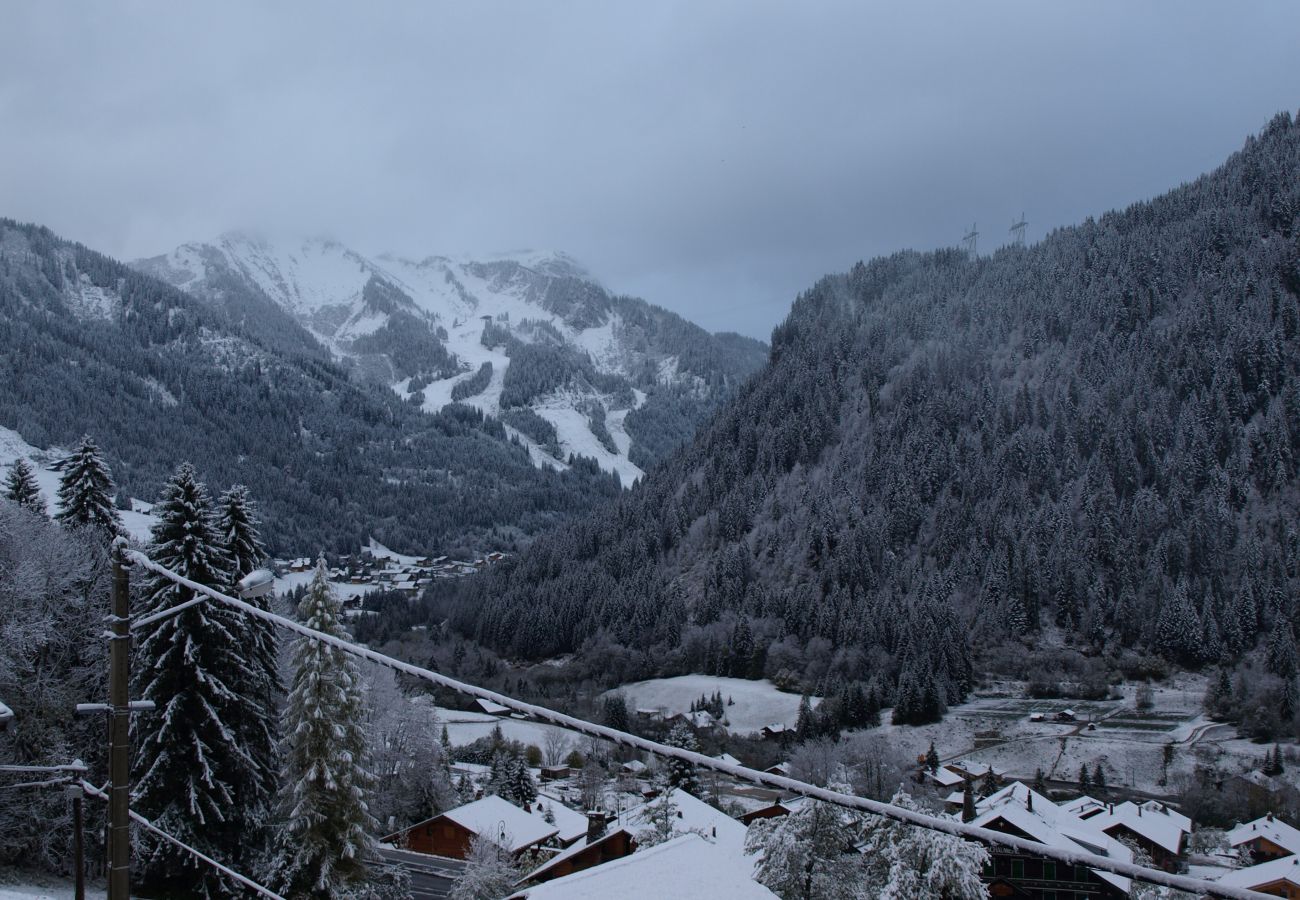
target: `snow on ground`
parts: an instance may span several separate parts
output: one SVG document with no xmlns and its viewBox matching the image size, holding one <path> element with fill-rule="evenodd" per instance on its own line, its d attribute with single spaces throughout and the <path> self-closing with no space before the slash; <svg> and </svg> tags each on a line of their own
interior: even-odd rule
<svg viewBox="0 0 1300 900">
<path fill-rule="evenodd" d="M 314 577 L 314 569 L 303 572 L 287 572 L 276 578 L 274 584 L 275 593 L 282 595 L 298 587 L 309 585 Z M 330 584 L 336 596 L 341 600 L 356 597 L 361 597 L 375 590 L 375 584 L 358 584 L 331 582 Z"/>
<path fill-rule="evenodd" d="M 392 560 L 403 566 L 415 565 L 422 557 L 399 554 L 383 545 L 371 537 L 364 550 L 369 552 L 376 560 L 387 559 Z"/>
<path fill-rule="evenodd" d="M 553 725 L 534 721 L 494 716 L 485 713 L 437 708 L 436 713 L 439 720 L 447 729 L 449 739 L 453 746 L 461 746 L 490 735 L 495 727 L 500 726 L 504 738 L 543 748 L 548 734 L 558 732 L 567 737 L 575 747 L 584 736 Z"/>
<path fill-rule="evenodd" d="M 9 466 L 20 457 L 27 459 L 34 466 L 36 479 L 46 503 L 48 512 L 52 515 L 58 512 L 57 491 L 61 474 L 49 467 L 66 455 L 62 450 L 41 450 L 29 444 L 16 432 L 0 425 L 0 467 L 7 476 Z M 148 541 L 156 519 L 150 514 L 152 504 L 132 498 L 133 511 L 118 511 L 127 532 L 132 539 L 143 542 Z"/>
<path fill-rule="evenodd" d="M 797 723 L 800 695 L 781 692 L 771 682 L 700 675 L 686 675 L 669 678 L 649 680 L 625 685 L 615 689 L 625 695 L 630 709 L 660 709 L 666 714 L 689 712 L 691 703 L 703 696 L 709 697 L 720 691 L 725 704 L 734 699 L 734 705 L 725 706 L 727 730 L 738 735 L 760 731 L 764 725 L 779 722 L 791 725 Z M 813 698 L 814 706 L 819 698 Z"/>
<path fill-rule="evenodd" d="M 573 406 L 580 400 L 569 392 L 557 392 L 542 399 L 533 409 L 556 427 L 562 456 L 579 455 L 594 458 L 603 470 L 617 472 L 623 485 L 628 488 L 645 473 L 628 459 L 626 454 L 631 442 L 623 426 L 627 410 L 607 414 L 606 425 L 620 453 L 610 453 L 591 430 L 588 417 Z"/>
<path fill-rule="evenodd" d="M 0 870 L 0 900 L 73 900 L 75 893 L 73 882 L 42 876 L 34 876 L 10 883 L 7 879 L 8 874 Z M 88 885 L 84 893 L 88 900 L 104 900 L 106 894 L 104 890 Z"/>
<path fill-rule="evenodd" d="M 1198 763 L 1214 765 L 1227 773 L 1245 773 L 1258 765 L 1266 748 L 1236 736 L 1234 728 L 1209 721 L 1199 710 L 1205 687 L 1205 676 L 1181 675 L 1153 689 L 1153 709 L 1140 711 L 1134 707 L 1135 684 L 1121 686 L 1122 699 L 1099 701 L 1013 699 L 1006 697 L 978 697 L 951 709 L 942 722 L 918 727 L 897 727 L 889 724 L 889 710 L 882 712 L 882 726 L 873 733 L 885 734 L 903 759 L 912 759 L 924 754 L 932 740 L 942 760 L 962 758 L 984 763 L 1016 777 L 1031 778 L 1040 767 L 1049 779 L 1075 782 L 1082 765 L 1093 771 L 1100 762 L 1110 784 L 1161 794 L 1173 791 L 1181 777 L 1191 773 Z M 1164 746 L 1173 745 L 1173 760 L 1168 769 L 1167 785 L 1162 786 Z M 1072 708 L 1080 720 L 1072 723 L 1054 721 L 1057 711 Z M 1030 721 L 1034 713 L 1043 715 L 1042 721 Z"/>
</svg>

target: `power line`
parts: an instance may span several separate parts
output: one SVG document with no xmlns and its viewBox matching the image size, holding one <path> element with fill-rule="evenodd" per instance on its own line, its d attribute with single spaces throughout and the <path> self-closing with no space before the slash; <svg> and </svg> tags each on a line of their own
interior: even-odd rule
<svg viewBox="0 0 1300 900">
<path fill-rule="evenodd" d="M 286 900 L 282 896 L 277 894 L 192 847 L 160 829 L 142 815 L 132 810 L 130 814 L 131 819 L 158 836 L 187 852 L 270 900 Z M 110 799 L 109 795 L 83 779 L 80 783 L 84 791 L 107 803 Z"/>
<path fill-rule="evenodd" d="M 0 790 L 10 790 L 54 786 L 71 783 L 74 779 L 70 776 L 65 776 L 42 781 L 37 781 L 0 785 Z"/>
<path fill-rule="evenodd" d="M 786 790 L 843 807 L 988 844 L 998 844 L 1042 857 L 1199 894 L 1242 900 L 1257 900 L 1267 895 L 1121 861 L 1085 851 L 1073 851 L 870 799 L 834 791 L 786 777 L 774 775 L 654 741 L 528 703 L 389 657 L 363 646 L 326 634 L 222 593 L 169 570 L 138 551 L 129 550 L 123 555 L 143 568 L 242 611 L 348 653 L 431 683 L 499 704 L 513 710 L 577 732 L 633 747 L 657 756 L 675 758 L 743 780 Z"/>
</svg>

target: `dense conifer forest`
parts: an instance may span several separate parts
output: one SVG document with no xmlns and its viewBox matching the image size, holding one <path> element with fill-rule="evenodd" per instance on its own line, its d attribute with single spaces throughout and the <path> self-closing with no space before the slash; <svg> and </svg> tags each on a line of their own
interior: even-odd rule
<svg viewBox="0 0 1300 900">
<path fill-rule="evenodd" d="M 799 298 L 773 336 L 770 363 L 698 435 L 633 490 L 585 519 L 542 537 L 516 562 L 489 575 L 435 588 L 436 608 L 456 629 L 512 656 L 535 659 L 571 652 L 613 681 L 683 671 L 766 676 L 823 692 L 845 682 L 873 682 L 904 722 L 932 718 L 963 695 L 999 646 L 1014 639 L 1064 642 L 1086 656 L 1147 656 L 1189 666 L 1230 665 L 1272 633 L 1284 649 L 1296 620 L 1300 551 L 1296 483 L 1300 425 L 1300 125 L 1283 113 L 1216 171 L 1157 198 L 1057 231 L 1032 247 L 1009 246 L 977 259 L 955 250 L 898 253 L 823 279 Z"/>
</svg>

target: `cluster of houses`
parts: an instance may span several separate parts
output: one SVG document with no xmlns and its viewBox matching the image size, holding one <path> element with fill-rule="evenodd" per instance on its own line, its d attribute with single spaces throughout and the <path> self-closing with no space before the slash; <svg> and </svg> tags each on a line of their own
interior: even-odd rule
<svg viewBox="0 0 1300 900">
<path fill-rule="evenodd" d="M 1024 784 L 1014 781 L 975 802 L 971 817 L 965 785 L 1001 779 L 1001 774 L 983 764 L 959 761 L 943 765 L 926 776 L 942 788 L 963 787 L 947 795 L 945 801 L 953 817 L 967 820 L 971 824 L 1057 848 L 1091 853 L 1125 862 L 1133 862 L 1132 846 L 1142 850 L 1154 866 L 1170 872 L 1183 871 L 1187 865 L 1193 820 L 1160 801 L 1109 803 L 1086 795 L 1059 804 Z M 1067 865 L 996 844 L 983 876 L 993 897 L 1060 898 L 1128 898 L 1132 887 L 1129 879 L 1084 866 Z M 1250 865 L 1228 870 L 1217 879 L 1220 884 L 1286 898 L 1300 898 L 1300 831 L 1269 815 L 1233 828 L 1227 839 L 1238 860 Z"/>
<path fill-rule="evenodd" d="M 670 795 L 673 837 L 642 849 L 638 842 L 655 830 L 653 795 L 614 811 L 578 812 L 567 805 L 561 792 L 542 790 L 536 801 L 522 808 L 491 794 L 384 837 L 383 842 L 409 851 L 454 859 L 466 859 L 474 838 L 487 838 L 509 853 L 527 869 L 510 900 L 549 900 L 553 898 L 725 897 L 743 900 L 773 900 L 775 895 L 752 879 L 753 858 L 744 854 L 746 825 L 686 792 L 675 788 Z"/>
<path fill-rule="evenodd" d="M 582 811 L 581 790 L 568 766 L 546 766 L 533 772 L 542 785 L 536 801 L 522 808 L 490 794 L 384 837 L 386 844 L 437 857 L 466 859 L 474 837 L 486 837 L 517 858 L 525 872 L 511 900 L 590 897 L 771 898 L 773 894 L 753 880 L 754 858 L 743 851 L 747 827 L 755 821 L 793 814 L 809 803 L 805 798 L 777 796 L 734 817 L 677 788 L 671 794 L 673 838 L 642 848 L 654 826 L 656 789 L 645 778 L 648 766 L 635 760 L 622 764 L 621 788 L 604 793 L 603 809 Z M 1004 782 L 1003 774 L 981 763 L 956 760 L 924 775 L 951 792 L 944 798 L 954 819 L 1057 849 L 1092 854 L 1130 864 L 1140 859 L 1168 872 L 1186 871 L 1193 821 L 1172 807 L 1157 800 L 1115 803 L 1085 795 L 1059 803 L 1021 782 L 1009 781 L 973 803 L 964 786 Z M 995 843 L 982 876 L 992 897 L 1087 900 L 1130 897 L 1135 889 L 1130 879 L 1084 865 L 1074 865 Z M 1227 836 L 1241 868 L 1223 867 L 1218 883 L 1286 898 L 1300 898 L 1300 831 L 1269 815 L 1235 827 Z M 457 762 L 452 769 L 480 785 L 488 777 L 489 767 Z M 767 771 L 788 776 L 789 765 L 781 764 Z"/>
<path fill-rule="evenodd" d="M 332 582 L 366 587 L 376 590 L 401 592 L 414 597 L 437 578 L 457 578 L 475 573 L 504 559 L 506 554 L 494 551 L 472 560 L 456 560 L 445 556 L 401 557 L 394 555 L 376 555 L 368 549 L 356 554 L 339 557 L 337 563 L 328 570 Z M 316 563 L 307 556 L 288 560 L 274 560 L 272 564 L 277 575 L 312 571 Z"/>
</svg>

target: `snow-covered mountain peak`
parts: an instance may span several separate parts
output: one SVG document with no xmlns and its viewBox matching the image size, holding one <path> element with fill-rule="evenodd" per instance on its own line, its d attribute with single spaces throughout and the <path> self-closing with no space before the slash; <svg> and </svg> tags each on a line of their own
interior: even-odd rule
<svg viewBox="0 0 1300 900">
<path fill-rule="evenodd" d="M 711 384 L 724 390 L 762 363 L 761 344 L 737 363 L 706 333 L 666 312 L 637 301 L 614 298 L 577 260 L 559 251 L 521 251 L 472 258 L 431 254 L 418 261 L 391 254 L 366 256 L 330 239 L 276 241 L 248 232 L 228 232 L 211 244 L 186 244 L 166 255 L 138 262 L 135 266 L 202 298 L 230 305 L 232 291 L 266 299 L 305 326 L 336 358 L 353 362 L 363 375 L 387 384 L 401 396 L 434 413 L 450 403 L 464 403 L 502 420 L 510 434 L 526 444 L 535 463 L 563 468 L 574 454 L 594 458 L 604 470 L 618 472 L 626 485 L 639 478 L 649 451 L 637 451 L 624 421 L 653 394 L 674 392 L 673 404 L 717 403 Z M 676 429 L 690 428 L 693 418 L 670 417 Z M 714 353 L 728 358 L 720 368 L 710 360 Z M 670 346 L 668 342 L 686 340 L 691 346 Z"/>
</svg>

